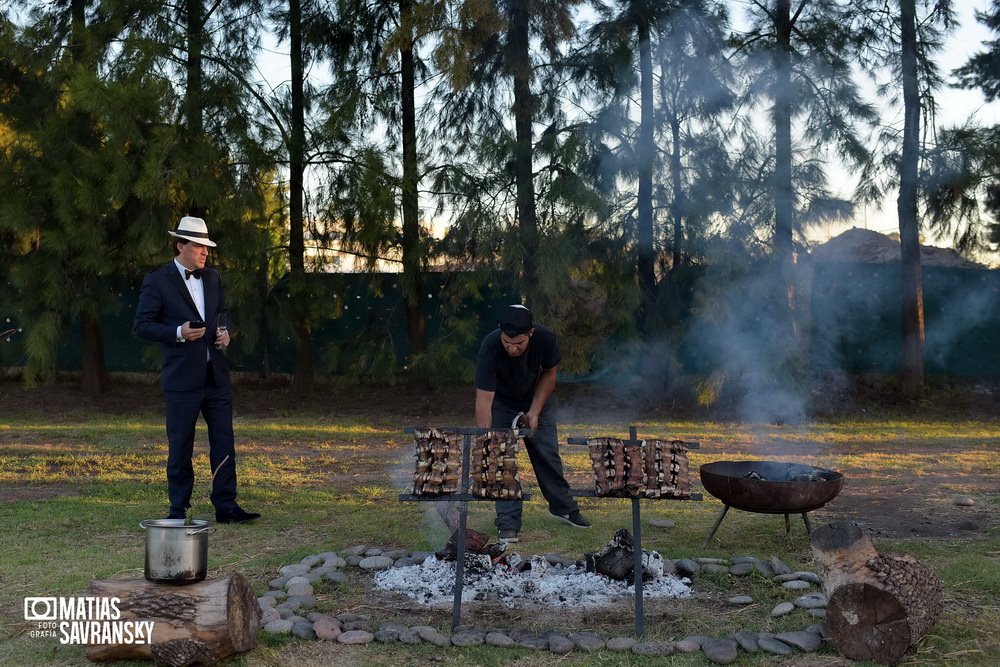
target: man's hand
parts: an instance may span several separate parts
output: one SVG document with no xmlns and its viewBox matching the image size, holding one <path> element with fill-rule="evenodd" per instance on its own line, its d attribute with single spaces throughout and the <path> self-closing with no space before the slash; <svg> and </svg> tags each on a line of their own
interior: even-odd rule
<svg viewBox="0 0 1000 667">
<path fill-rule="evenodd" d="M 524 413 L 521 419 L 531 431 L 531 435 L 534 435 L 538 427 L 539 421 L 539 413 L 532 411 Z"/>
<path fill-rule="evenodd" d="M 181 334 L 185 341 L 193 341 L 199 339 L 204 336 L 207 330 L 205 327 L 197 328 L 192 328 L 189 320 L 182 325 Z"/>
<path fill-rule="evenodd" d="M 230 342 L 230 336 L 227 330 L 222 332 L 218 332 L 215 340 L 215 344 L 218 348 L 220 346 L 224 348 L 228 347 Z"/>
</svg>

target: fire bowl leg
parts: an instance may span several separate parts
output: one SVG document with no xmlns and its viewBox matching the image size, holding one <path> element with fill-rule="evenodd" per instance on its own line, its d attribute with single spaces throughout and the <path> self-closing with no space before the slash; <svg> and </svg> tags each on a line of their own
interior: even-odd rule
<svg viewBox="0 0 1000 667">
<path fill-rule="evenodd" d="M 730 508 L 729 504 L 725 504 L 723 509 L 702 546 L 702 549 L 706 549 L 710 542 L 710 541 L 716 532 L 727 513 Z"/>
</svg>

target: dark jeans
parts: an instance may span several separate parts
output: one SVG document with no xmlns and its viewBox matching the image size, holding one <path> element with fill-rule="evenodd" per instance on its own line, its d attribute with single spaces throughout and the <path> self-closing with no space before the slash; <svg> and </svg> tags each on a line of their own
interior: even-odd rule
<svg viewBox="0 0 1000 667">
<path fill-rule="evenodd" d="M 208 431 L 210 462 L 211 469 L 207 473 L 204 481 L 207 486 L 209 476 L 228 454 L 229 458 L 219 471 L 212 486 L 211 501 L 217 510 L 230 511 L 236 507 L 237 486 L 234 438 L 232 423 L 232 392 L 230 386 L 216 387 L 207 383 L 203 389 L 181 392 L 165 391 L 166 419 L 169 449 L 166 471 L 168 486 L 168 495 L 172 512 L 183 513 L 190 505 L 195 479 L 192 461 L 196 425 L 200 414 L 204 417 Z"/>
<path fill-rule="evenodd" d="M 524 443 L 542 494 L 548 503 L 550 513 L 561 515 L 568 514 L 578 509 L 578 504 L 570 494 L 570 487 L 564 476 L 559 447 L 556 423 L 551 409 L 546 405 L 539 417 L 539 426 L 533 437 L 524 437 Z M 498 530 L 520 530 L 522 522 L 522 501 L 497 501 L 495 524 Z M 492 405 L 492 428 L 510 429 L 514 416 L 521 410 L 495 398 Z"/>
</svg>

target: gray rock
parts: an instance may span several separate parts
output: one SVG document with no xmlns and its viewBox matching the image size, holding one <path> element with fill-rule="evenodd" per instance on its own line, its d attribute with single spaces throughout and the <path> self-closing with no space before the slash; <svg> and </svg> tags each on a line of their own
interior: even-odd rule
<svg viewBox="0 0 1000 667">
<path fill-rule="evenodd" d="M 294 623 L 291 629 L 291 635 L 304 639 L 317 639 L 318 635 L 313 628 L 313 624 L 306 620 L 302 620 Z"/>
<path fill-rule="evenodd" d="M 534 636 L 536 637 L 526 637 L 516 640 L 516 645 L 520 647 L 537 649 L 542 650 L 547 650 L 549 645 L 548 639 L 546 638 Z"/>
<path fill-rule="evenodd" d="M 966 496 L 960 496 L 953 499 L 953 503 L 957 506 L 962 506 L 967 507 L 975 505 L 975 501 L 973 498 Z"/>
<path fill-rule="evenodd" d="M 576 646 L 574 641 L 563 635 L 557 634 L 553 634 L 548 637 L 548 650 L 553 653 L 562 655 L 572 652 Z"/>
<path fill-rule="evenodd" d="M 296 609 L 293 609 L 287 604 L 282 603 L 275 607 L 275 611 L 277 612 L 282 619 L 287 619 L 295 615 Z"/>
<path fill-rule="evenodd" d="M 606 643 L 602 637 L 596 633 L 586 632 L 573 632 L 567 636 L 575 645 L 579 649 L 586 652 L 592 652 L 601 650 L 605 648 Z"/>
<path fill-rule="evenodd" d="M 830 641 L 829 628 L 825 622 L 821 622 L 810 625 L 804 631 L 813 633 L 820 637 L 821 641 L 826 642 Z"/>
<path fill-rule="evenodd" d="M 304 575 L 303 578 L 306 579 L 309 584 L 312 584 L 322 579 L 324 573 L 323 568 L 317 568 Z"/>
<path fill-rule="evenodd" d="M 381 548 L 377 547 L 368 547 L 362 554 L 367 557 L 378 556 L 383 554 L 385 550 Z"/>
<path fill-rule="evenodd" d="M 675 563 L 670 559 L 665 558 L 663 561 L 663 573 L 669 575 L 673 575 L 677 574 L 677 567 Z"/>
<path fill-rule="evenodd" d="M 794 650 L 787 644 L 777 639 L 770 637 L 761 637 L 758 641 L 758 646 L 764 651 L 776 655 L 790 655 L 794 653 Z"/>
<path fill-rule="evenodd" d="M 371 632 L 372 630 L 370 621 L 366 618 L 358 618 L 345 621 L 340 621 L 343 631 L 360 630 Z"/>
<path fill-rule="evenodd" d="M 277 604 L 277 600 L 272 596 L 263 596 L 258 598 L 257 597 L 258 603 L 262 609 L 269 608 L 274 608 Z"/>
<path fill-rule="evenodd" d="M 815 608 L 813 609 L 809 609 L 807 613 L 814 617 L 824 619 L 827 617 L 827 612 L 825 608 Z"/>
<path fill-rule="evenodd" d="M 408 557 L 410 552 L 404 549 L 398 549 L 394 550 L 383 551 L 380 555 L 393 559 L 394 561 L 403 558 Z"/>
<path fill-rule="evenodd" d="M 772 568 L 773 572 L 777 575 L 789 574 L 791 571 L 789 567 L 782 562 L 779 558 L 775 556 L 771 556 L 769 562 Z"/>
<path fill-rule="evenodd" d="M 706 658 L 717 664 L 730 664 L 736 661 L 738 654 L 738 645 L 736 640 L 727 638 L 721 639 L 713 639 L 703 644 L 701 648 Z"/>
<path fill-rule="evenodd" d="M 287 597 L 287 593 L 283 590 L 270 590 L 266 592 L 260 597 L 269 597 L 279 601 L 284 599 Z"/>
<path fill-rule="evenodd" d="M 739 557 L 731 557 L 730 562 L 735 564 L 742 563 L 748 563 L 752 564 L 757 560 L 755 557 L 747 556 L 743 556 Z"/>
<path fill-rule="evenodd" d="M 757 634 L 745 631 L 738 631 L 729 636 L 739 644 L 739 647 L 748 652 L 755 652 L 759 650 Z"/>
<path fill-rule="evenodd" d="M 392 558 L 380 555 L 374 555 L 370 556 L 367 556 L 358 562 L 358 567 L 367 570 L 383 570 L 392 566 L 394 562 Z"/>
<path fill-rule="evenodd" d="M 309 608 L 316 607 L 317 601 L 314 595 L 309 594 L 307 595 L 300 595 L 290 596 L 286 602 L 290 604 L 297 604 L 296 609 Z"/>
<path fill-rule="evenodd" d="M 668 519 L 662 519 L 650 518 L 647 523 L 651 526 L 655 528 L 665 529 L 669 529 L 674 528 L 676 524 L 672 521 Z"/>
<path fill-rule="evenodd" d="M 264 608 L 261 615 L 260 622 L 260 626 L 263 627 L 272 621 L 276 620 L 280 620 L 280 614 L 276 609 L 272 608 Z"/>
<path fill-rule="evenodd" d="M 303 558 L 300 563 L 307 566 L 307 567 L 311 568 L 318 564 L 323 560 L 320 556 L 316 555 L 311 555 Z"/>
<path fill-rule="evenodd" d="M 412 628 L 409 628 L 398 633 L 398 638 L 400 642 L 408 644 L 419 644 L 423 642 L 419 635 L 418 631 Z"/>
<path fill-rule="evenodd" d="M 488 632 L 484 639 L 486 645 L 505 648 L 514 646 L 515 644 L 514 640 L 507 635 L 499 632 Z"/>
<path fill-rule="evenodd" d="M 328 567 L 337 568 L 343 567 L 347 564 L 345 559 L 338 555 L 334 554 L 328 557 L 327 557 L 323 564 L 324 567 Z"/>
<path fill-rule="evenodd" d="M 799 579 L 798 575 L 794 573 L 785 573 L 783 574 L 779 574 L 774 577 L 773 580 L 776 583 L 782 584 L 790 581 L 794 581 Z"/>
<path fill-rule="evenodd" d="M 728 559 L 713 558 L 705 557 L 700 557 L 693 559 L 701 565 L 706 565 L 710 564 L 719 565 L 724 565 L 728 567 L 730 563 Z"/>
<path fill-rule="evenodd" d="M 391 643 L 400 641 L 400 632 L 397 630 L 389 629 L 382 627 L 373 633 L 374 641 L 381 643 Z M 417 637 L 417 642 L 420 642 L 419 637 Z"/>
<path fill-rule="evenodd" d="M 694 643 L 699 650 L 705 642 L 712 640 L 712 638 L 702 635 L 692 635 L 690 636 L 686 636 L 683 641 Z"/>
<path fill-rule="evenodd" d="M 771 612 L 771 617 L 777 617 L 789 614 L 796 608 L 794 604 L 790 602 L 785 601 L 780 603 L 773 608 Z"/>
<path fill-rule="evenodd" d="M 426 551 L 413 551 L 410 555 L 414 560 L 421 563 L 434 554 L 434 552 Z"/>
<path fill-rule="evenodd" d="M 275 589 L 283 589 L 287 582 L 290 577 L 280 577 L 270 580 L 268 584 L 270 588 Z"/>
<path fill-rule="evenodd" d="M 741 605 L 748 605 L 753 603 L 754 601 L 752 597 L 744 595 L 737 595 L 739 596 L 734 596 L 727 599 L 730 604 Z"/>
<path fill-rule="evenodd" d="M 475 646 L 485 644 L 486 633 L 483 631 L 469 629 L 456 632 L 451 636 L 451 643 L 456 646 Z"/>
<path fill-rule="evenodd" d="M 756 559 L 753 564 L 753 569 L 765 577 L 770 578 L 774 576 L 775 574 L 769 562 L 758 559 Z"/>
<path fill-rule="evenodd" d="M 820 636 L 814 633 L 805 631 L 794 631 L 790 632 L 779 633 L 775 638 L 797 648 L 805 652 L 813 652 L 819 648 L 822 642 Z"/>
<path fill-rule="evenodd" d="M 362 630 L 352 630 L 343 632 L 337 637 L 336 641 L 342 644 L 349 645 L 354 645 L 369 644 L 374 640 L 374 636 L 372 633 Z"/>
<path fill-rule="evenodd" d="M 316 555 L 321 559 L 324 563 L 325 561 L 335 557 L 340 557 L 336 552 L 332 551 L 323 552 Z"/>
<path fill-rule="evenodd" d="M 794 600 L 794 604 L 798 607 L 806 609 L 822 608 L 827 606 L 827 599 L 825 595 L 821 593 L 809 593 L 798 597 Z"/>
<path fill-rule="evenodd" d="M 279 573 L 283 576 L 288 577 L 292 577 L 304 575 L 311 569 L 310 566 L 301 563 L 297 564 L 287 565 L 279 568 Z"/>
<path fill-rule="evenodd" d="M 342 623 L 348 623 L 353 621 L 364 620 L 369 620 L 366 615 L 352 612 L 342 612 L 334 617 Z"/>
<path fill-rule="evenodd" d="M 725 565 L 712 563 L 708 563 L 701 566 L 702 571 L 709 573 L 729 573 L 729 567 Z"/>
<path fill-rule="evenodd" d="M 822 581 L 819 575 L 813 572 L 805 571 L 800 571 L 795 573 L 800 580 L 809 582 L 813 584 L 820 585 Z"/>
<path fill-rule="evenodd" d="M 350 566 L 355 567 L 365 558 L 361 555 L 351 555 L 346 558 L 346 564 Z"/>
<path fill-rule="evenodd" d="M 693 560 L 684 558 L 685 559 L 678 559 L 674 561 L 678 575 L 690 577 L 698 573 L 700 569 L 700 565 Z"/>
<path fill-rule="evenodd" d="M 628 651 L 639 642 L 635 639 L 630 637 L 614 637 L 609 639 L 605 643 L 606 649 L 612 651 Z"/>
<path fill-rule="evenodd" d="M 729 569 L 730 573 L 735 576 L 740 576 L 740 577 L 749 575 L 754 569 L 753 562 L 740 562 L 732 565 Z"/>
<path fill-rule="evenodd" d="M 673 644 L 669 642 L 649 641 L 651 642 L 638 642 L 631 647 L 631 652 L 637 655 L 656 657 L 665 657 L 671 655 L 674 650 Z"/>
<path fill-rule="evenodd" d="M 683 639 L 675 643 L 675 650 L 679 653 L 692 653 L 700 650 L 701 646 L 699 642 L 692 641 L 687 639 Z"/>
<path fill-rule="evenodd" d="M 295 596 L 312 595 L 314 591 L 312 584 L 306 583 L 291 584 L 286 589 L 287 593 L 290 598 Z"/>
<path fill-rule="evenodd" d="M 435 628 L 428 626 L 422 626 L 416 629 L 420 637 L 424 641 L 430 643 L 441 648 L 451 646 L 451 639 L 437 631 Z"/>
<path fill-rule="evenodd" d="M 346 583 L 348 580 L 348 576 L 343 572 L 339 571 L 335 571 L 324 575 L 324 578 L 334 583 Z"/>
<path fill-rule="evenodd" d="M 799 579 L 789 581 L 785 582 L 782 585 L 783 588 L 791 590 L 807 590 L 813 586 L 808 581 L 804 581 Z"/>
<path fill-rule="evenodd" d="M 393 566 L 395 568 L 405 567 L 419 564 L 420 563 L 409 557 L 403 557 L 394 561 Z"/>
<path fill-rule="evenodd" d="M 285 619 L 281 619 L 268 622 L 263 629 L 266 633 L 278 635 L 285 634 L 290 634 L 293 626 L 293 622 Z"/>
</svg>

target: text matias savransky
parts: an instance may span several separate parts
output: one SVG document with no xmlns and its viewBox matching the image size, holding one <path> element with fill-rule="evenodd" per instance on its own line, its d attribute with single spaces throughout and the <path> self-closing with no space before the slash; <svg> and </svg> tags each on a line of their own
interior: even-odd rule
<svg viewBox="0 0 1000 667">
<path fill-rule="evenodd" d="M 37 622 L 37 628 L 28 632 L 31 637 L 57 637 L 62 644 L 95 645 L 129 644 L 151 644 L 154 621 L 122 620 L 119 597 L 26 597 L 24 601 L 24 620 Z"/>
</svg>

